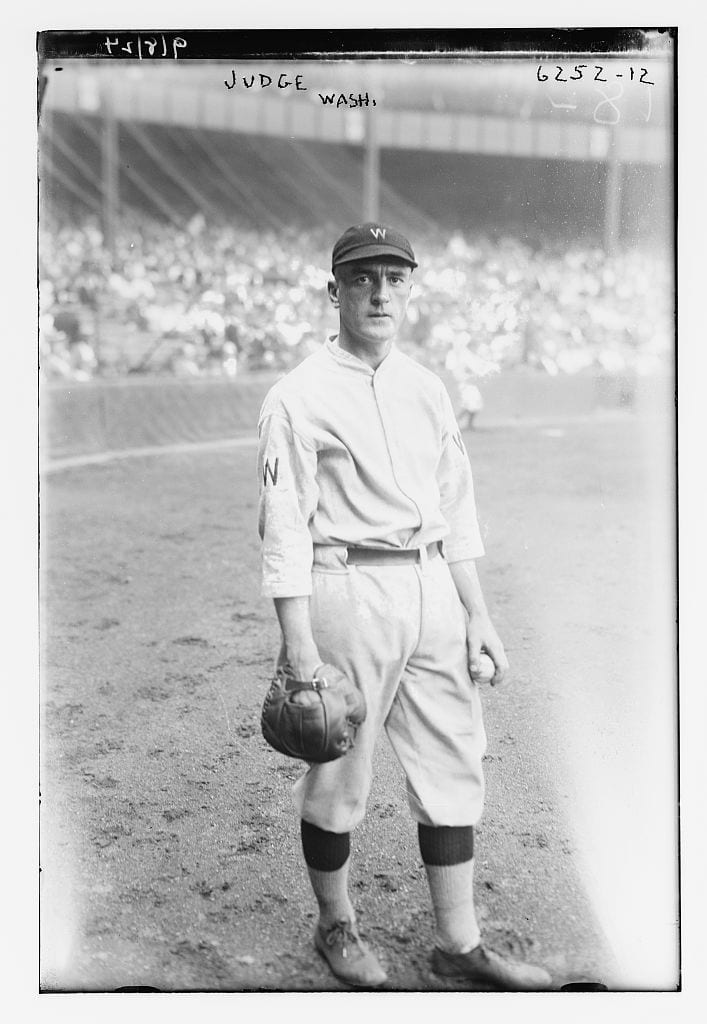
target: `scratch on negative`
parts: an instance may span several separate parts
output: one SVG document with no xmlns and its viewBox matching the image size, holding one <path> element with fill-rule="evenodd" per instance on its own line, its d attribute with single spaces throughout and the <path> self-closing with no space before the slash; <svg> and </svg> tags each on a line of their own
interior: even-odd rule
<svg viewBox="0 0 707 1024">
<path fill-rule="evenodd" d="M 230 720 L 226 703 L 221 692 L 219 688 L 215 683 L 211 683 L 216 692 L 219 699 L 222 705 L 226 720 L 227 730 L 229 737 L 231 736 L 231 731 Z"/>
</svg>

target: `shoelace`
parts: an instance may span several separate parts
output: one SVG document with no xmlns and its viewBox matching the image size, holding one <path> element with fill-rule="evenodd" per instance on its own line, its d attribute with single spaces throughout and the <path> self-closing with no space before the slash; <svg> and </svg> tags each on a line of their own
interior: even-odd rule
<svg viewBox="0 0 707 1024">
<path fill-rule="evenodd" d="M 359 937 L 353 930 L 352 923 L 347 920 L 339 920 L 326 932 L 325 942 L 327 946 L 332 947 L 339 942 L 342 945 L 341 954 L 343 958 L 348 958 L 348 947 L 349 943 L 357 947 L 359 943 Z"/>
</svg>

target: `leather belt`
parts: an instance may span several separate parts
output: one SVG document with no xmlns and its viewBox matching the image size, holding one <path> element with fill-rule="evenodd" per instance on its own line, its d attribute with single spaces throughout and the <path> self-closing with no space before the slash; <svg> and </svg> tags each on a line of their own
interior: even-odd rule
<svg viewBox="0 0 707 1024">
<path fill-rule="evenodd" d="M 437 556 L 441 554 L 440 542 L 436 541 L 421 548 L 378 548 L 347 546 L 347 564 L 388 565 L 410 563 L 419 563 Z"/>
</svg>

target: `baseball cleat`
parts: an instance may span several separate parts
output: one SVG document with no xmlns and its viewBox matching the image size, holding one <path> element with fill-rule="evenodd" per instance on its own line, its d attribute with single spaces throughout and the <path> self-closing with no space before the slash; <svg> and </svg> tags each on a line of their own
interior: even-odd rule
<svg viewBox="0 0 707 1024">
<path fill-rule="evenodd" d="M 462 980 L 472 984 L 475 989 L 485 991 L 546 991 L 552 988 L 552 978 L 544 969 L 527 963 L 510 961 L 491 950 L 479 945 L 469 952 L 461 953 L 449 953 L 435 946 L 432 958 L 432 968 L 435 973 L 442 976 Z"/>
<path fill-rule="evenodd" d="M 315 947 L 327 962 L 333 974 L 341 981 L 352 986 L 364 988 L 375 988 L 381 986 L 387 979 L 387 975 L 372 952 L 361 939 L 354 921 L 342 920 L 327 928 L 317 927 L 314 937 Z"/>
</svg>

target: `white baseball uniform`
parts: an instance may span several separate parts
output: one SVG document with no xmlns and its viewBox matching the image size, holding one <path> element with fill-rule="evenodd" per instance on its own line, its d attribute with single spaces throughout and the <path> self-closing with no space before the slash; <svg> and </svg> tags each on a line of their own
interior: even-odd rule
<svg viewBox="0 0 707 1024">
<path fill-rule="evenodd" d="M 468 677 L 465 614 L 446 563 L 482 556 L 483 547 L 477 522 L 471 470 L 447 393 L 439 378 L 394 347 L 375 371 L 331 340 L 270 389 L 262 408 L 259 423 L 259 530 L 262 541 L 263 594 L 273 597 L 309 596 L 313 634 L 322 658 L 349 674 L 365 694 L 368 712 L 352 751 L 337 761 L 312 766 L 295 784 L 295 801 L 302 817 L 328 832 L 347 832 L 362 819 L 371 781 L 371 763 L 375 741 L 383 725 L 405 772 L 412 816 L 426 825 L 474 825 L 479 819 L 483 803 L 482 758 L 486 743 L 477 685 Z M 348 564 L 349 547 L 417 551 L 417 559 L 378 564 Z"/>
</svg>

